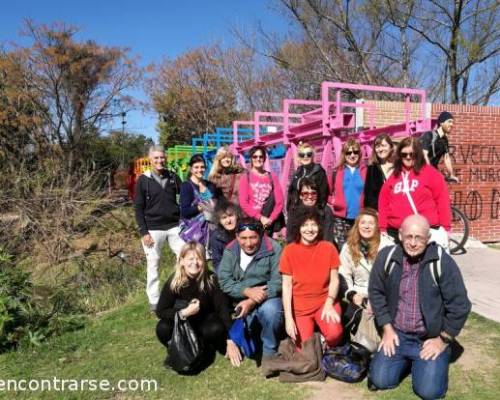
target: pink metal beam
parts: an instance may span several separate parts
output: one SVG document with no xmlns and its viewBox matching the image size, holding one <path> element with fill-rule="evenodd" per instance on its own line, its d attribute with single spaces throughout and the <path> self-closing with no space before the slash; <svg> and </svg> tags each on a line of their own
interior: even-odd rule
<svg viewBox="0 0 500 400">
<path fill-rule="evenodd" d="M 420 97 L 420 109 L 421 119 L 425 119 L 425 110 L 426 94 L 425 90 L 419 89 L 390 87 L 369 85 L 354 84 L 350 83 L 328 82 L 324 81 L 321 86 L 321 93 L 323 104 L 324 106 L 329 100 L 329 89 L 339 89 L 361 91 L 368 91 L 409 95 L 415 95 Z"/>
</svg>

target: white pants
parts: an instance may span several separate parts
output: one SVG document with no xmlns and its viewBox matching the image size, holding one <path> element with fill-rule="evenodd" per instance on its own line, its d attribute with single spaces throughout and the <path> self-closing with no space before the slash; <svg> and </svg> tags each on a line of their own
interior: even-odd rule
<svg viewBox="0 0 500 400">
<path fill-rule="evenodd" d="M 429 244 L 430 242 L 434 242 L 437 244 L 441 245 L 446 252 L 449 253 L 449 241 L 448 234 L 444 228 L 440 227 L 437 229 L 430 228 L 430 235 Z"/>
<path fill-rule="evenodd" d="M 168 243 L 173 252 L 179 257 L 180 251 L 185 242 L 179 237 L 180 228 L 177 226 L 166 231 L 160 230 L 150 230 L 149 233 L 154 241 L 154 245 L 151 247 L 146 247 L 141 240 L 146 257 L 147 263 L 147 280 L 146 291 L 150 305 L 156 305 L 158 302 L 160 293 L 159 288 L 159 266 L 162 248 L 166 240 L 168 239 Z"/>
</svg>

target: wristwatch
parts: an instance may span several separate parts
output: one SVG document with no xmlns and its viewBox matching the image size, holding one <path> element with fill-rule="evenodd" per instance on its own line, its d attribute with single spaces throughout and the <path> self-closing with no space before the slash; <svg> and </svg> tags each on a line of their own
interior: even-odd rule
<svg viewBox="0 0 500 400">
<path fill-rule="evenodd" d="M 451 344 L 454 340 L 454 338 L 450 336 L 446 336 L 441 333 L 440 334 L 439 336 L 443 342 L 448 345 Z"/>
</svg>

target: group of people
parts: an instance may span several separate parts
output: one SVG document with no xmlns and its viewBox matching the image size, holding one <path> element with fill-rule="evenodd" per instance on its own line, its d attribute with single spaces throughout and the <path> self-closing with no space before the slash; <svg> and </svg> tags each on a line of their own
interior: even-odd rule
<svg viewBox="0 0 500 400">
<path fill-rule="evenodd" d="M 332 348 L 349 339 L 352 333 L 345 325 L 360 310 L 373 317 L 380 337 L 370 368 L 369 381 L 375 390 L 396 387 L 407 371 L 411 370 L 414 390 L 421 398 L 443 398 L 447 389 L 450 344 L 459 333 L 470 311 L 470 305 L 459 269 L 446 251 L 451 225 L 450 203 L 444 178 L 438 170 L 426 161 L 447 154 L 447 140 L 441 140 L 445 146 L 437 146 L 434 134 L 440 139 L 449 132 L 441 128 L 452 116 L 448 113 L 439 119 L 438 132 L 431 133 L 431 140 L 408 137 L 394 145 L 389 135 L 380 135 L 373 141 L 373 153 L 368 166 L 364 163 L 360 144 L 351 138 L 346 141 L 330 184 L 325 170 L 314 161 L 314 147 L 306 143 L 299 144 L 297 154 L 299 166 L 292 176 L 285 201 L 277 176 L 265 169 L 267 154 L 264 146 L 254 146 L 249 153 L 249 168 L 245 170 L 228 150 L 222 147 L 217 153 L 207 181 L 204 177 L 207 164 L 201 155 L 191 157 L 188 179 L 184 182 L 165 168 L 165 154 L 162 148 L 154 146 L 150 149 L 151 170 L 142 175 L 137 182 L 135 209 L 147 262 L 147 293 L 151 309 L 158 316 L 157 335 L 162 344 L 169 347 L 176 318 L 189 321 L 208 352 L 222 351 L 234 366 L 239 366 L 243 358 L 242 349 L 230 332 L 234 321 L 240 319 L 259 348 L 263 363 L 276 358 L 280 341 L 287 335 L 299 353 L 318 330 L 326 348 Z M 159 292 L 158 269 L 162 246 L 166 240 L 177 257 L 175 270 Z M 286 243 L 284 247 L 272 237 L 280 229 L 286 214 Z M 212 272 L 208 267 L 207 258 L 212 259 Z M 180 195 L 180 208 L 175 196 Z"/>
</svg>

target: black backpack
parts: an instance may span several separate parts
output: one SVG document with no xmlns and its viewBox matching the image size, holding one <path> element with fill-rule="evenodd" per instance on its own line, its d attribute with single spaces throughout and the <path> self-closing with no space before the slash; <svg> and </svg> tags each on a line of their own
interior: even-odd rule
<svg viewBox="0 0 500 400">
<path fill-rule="evenodd" d="M 333 348 L 326 351 L 322 359 L 321 364 L 322 368 L 327 375 L 338 380 L 349 383 L 361 382 L 366 376 L 368 371 L 371 355 L 369 351 L 360 345 L 352 343 L 347 343 Z"/>
</svg>

